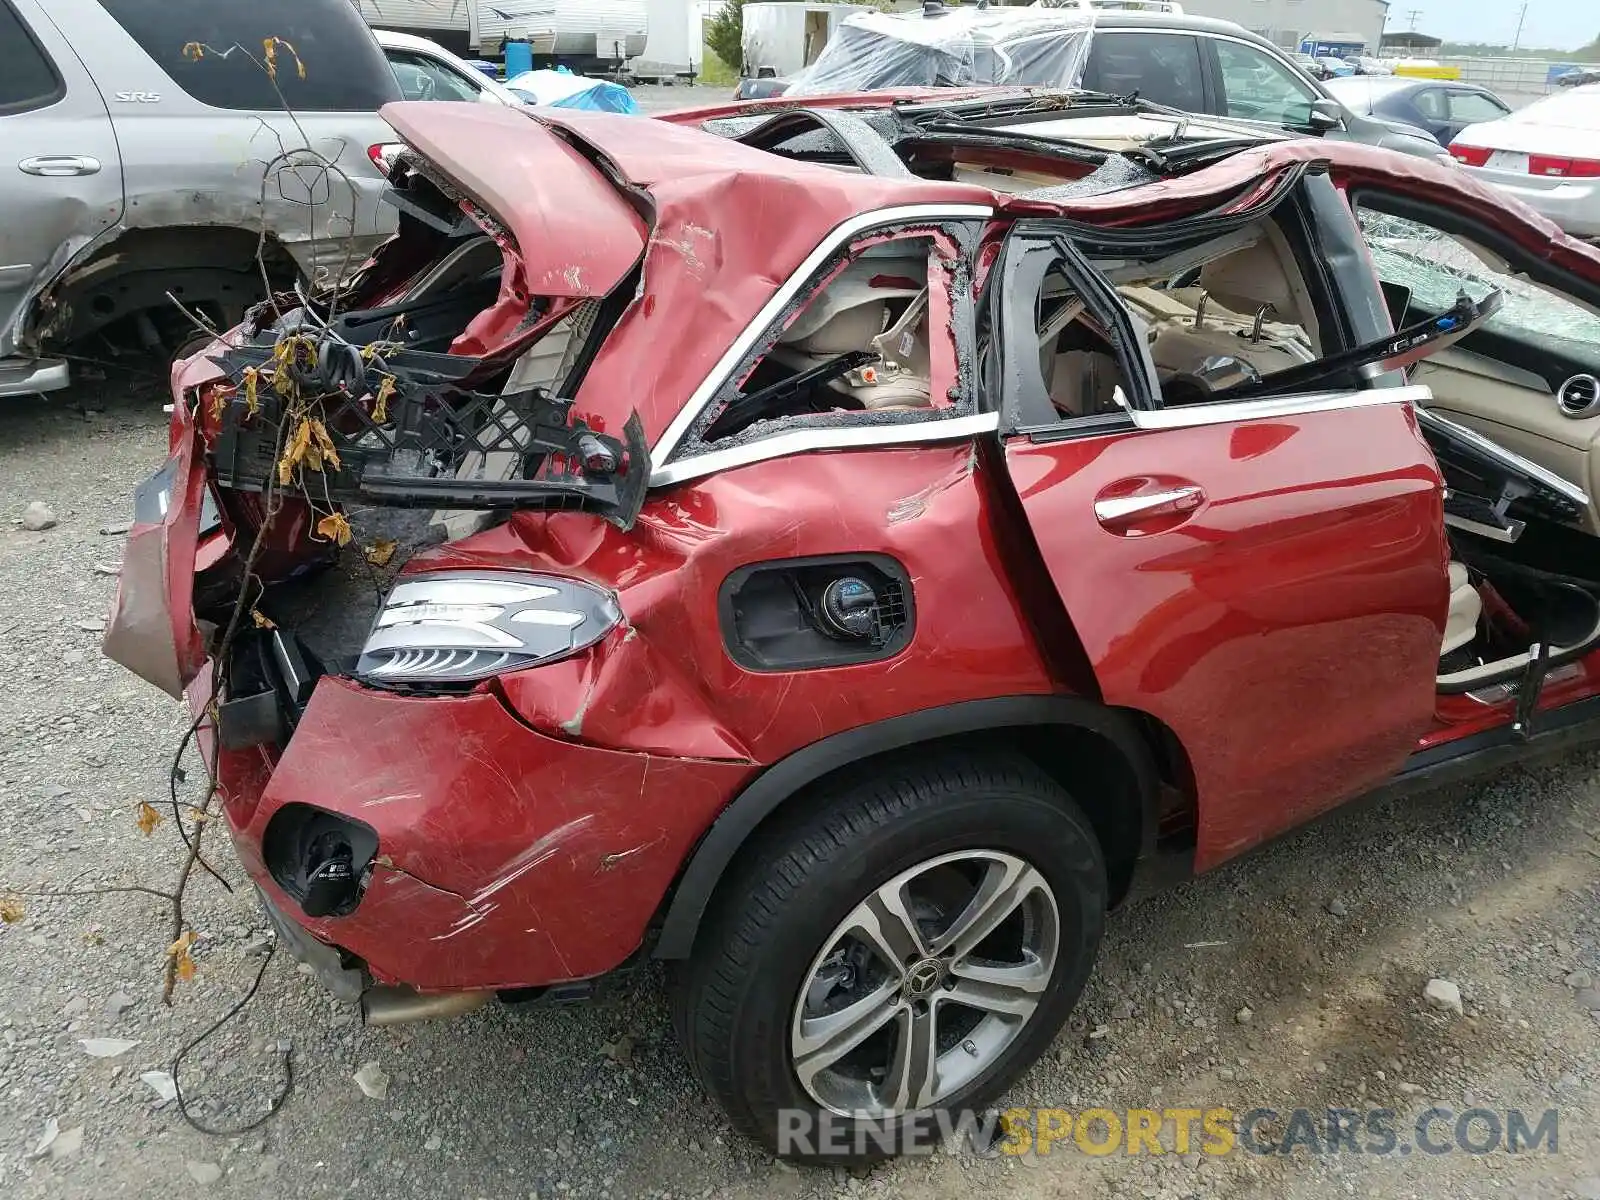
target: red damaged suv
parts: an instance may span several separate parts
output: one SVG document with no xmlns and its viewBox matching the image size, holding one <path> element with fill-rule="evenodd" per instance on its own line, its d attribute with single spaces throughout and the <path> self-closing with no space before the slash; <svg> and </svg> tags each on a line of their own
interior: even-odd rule
<svg viewBox="0 0 1600 1200">
<path fill-rule="evenodd" d="M 1353 797 L 1436 783 L 1600 734 L 1600 458 L 1600 253 L 1450 167 L 1091 94 L 870 95 L 644 118 L 457 105 L 395 105 L 383 112 L 405 141 L 390 175 L 401 231 L 336 294 L 280 296 L 175 371 L 170 459 L 139 491 L 107 653 L 192 706 L 237 853 L 288 947 L 377 1023 L 463 1011 L 494 998 L 580 998 L 608 973 L 652 957 L 672 962 L 677 1023 L 693 1068 L 743 1132 L 779 1149 L 786 1114 L 893 1131 L 990 1104 L 1055 1037 L 1090 971 L 1108 910 L 1169 865 L 1202 871 Z"/>
</svg>

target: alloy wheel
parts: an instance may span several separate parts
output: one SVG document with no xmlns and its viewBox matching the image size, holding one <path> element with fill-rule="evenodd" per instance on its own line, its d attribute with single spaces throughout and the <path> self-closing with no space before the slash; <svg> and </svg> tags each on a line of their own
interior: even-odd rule
<svg viewBox="0 0 1600 1200">
<path fill-rule="evenodd" d="M 965 1088 L 995 1064 L 1033 1018 L 1051 983 L 1058 959 L 1060 922 L 1056 899 L 1041 873 L 1018 856 L 993 850 L 968 850 L 937 856 L 899 874 L 864 898 L 831 932 L 803 979 L 791 1023 L 791 1057 L 796 1077 L 813 1100 L 832 1112 L 859 1118 L 880 1118 L 935 1107 Z"/>
</svg>

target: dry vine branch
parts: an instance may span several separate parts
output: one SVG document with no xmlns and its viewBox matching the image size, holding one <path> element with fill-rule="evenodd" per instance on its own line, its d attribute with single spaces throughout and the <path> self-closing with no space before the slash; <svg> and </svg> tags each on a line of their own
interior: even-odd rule
<svg viewBox="0 0 1600 1200">
<path fill-rule="evenodd" d="M 287 403 L 275 435 L 279 470 L 269 473 L 263 493 L 262 518 L 240 569 L 239 589 L 226 625 L 208 651 L 213 665 L 209 694 L 180 741 L 169 774 L 169 795 L 175 827 L 187 851 L 171 891 L 139 885 L 75 888 L 12 888 L 0 893 L 0 914 L 7 922 L 23 918 L 17 896 L 91 896 L 127 893 L 149 895 L 171 905 L 170 938 L 164 966 L 163 1003 L 171 1005 L 176 983 L 194 970 L 188 951 L 195 938 L 183 904 L 197 865 L 231 892 L 233 887 L 206 859 L 201 849 L 206 826 L 219 815 L 219 747 L 201 755 L 206 767 L 204 793 L 197 803 L 181 802 L 178 795 L 184 754 L 210 722 L 214 733 L 232 647 L 248 613 L 256 625 L 271 625 L 254 607 L 265 589 L 254 570 L 282 501 L 280 488 L 292 485 L 306 494 L 306 471 L 339 465 L 338 455 L 317 413 L 320 397 L 303 395 L 291 369 L 295 354 L 309 354 L 314 366 L 317 342 L 302 335 L 287 335 L 279 342 L 283 351 L 271 366 L 250 373 L 246 385 L 248 414 L 257 415 L 256 387 L 272 385 Z M 348 212 L 335 211 L 353 235 L 359 209 L 359 192 L 338 161 L 350 147 L 343 140 L 332 158 L 318 151 L 277 80 L 281 54 L 286 54 L 300 79 L 307 73 L 295 47 L 284 38 L 263 38 L 260 56 L 238 43 L 222 49 L 196 41 L 183 47 L 185 59 L 244 57 L 266 76 L 303 145 L 290 147 L 277 127 L 258 117 L 259 124 L 276 140 L 278 154 L 263 161 L 258 203 L 260 218 L 256 258 L 268 311 L 284 315 L 267 267 L 267 188 L 287 170 L 305 188 L 312 253 L 316 259 L 318 196 L 325 191 L 331 205 L 336 183 L 342 183 L 350 198 Z M 338 342 L 329 325 L 336 310 L 338 288 L 354 257 L 354 238 L 347 235 L 342 262 L 331 282 L 328 315 L 320 319 L 298 282 L 294 289 L 301 306 Z M 318 535 L 342 545 L 349 541 L 348 523 L 328 498 L 325 480 L 322 494 L 329 510 L 318 515 Z M 193 324 L 197 333 L 227 342 L 227 333 L 170 294 L 168 298 Z M 197 398 L 191 418 L 198 427 L 203 416 Z M 155 825 L 141 814 L 141 829 L 148 834 Z"/>
</svg>

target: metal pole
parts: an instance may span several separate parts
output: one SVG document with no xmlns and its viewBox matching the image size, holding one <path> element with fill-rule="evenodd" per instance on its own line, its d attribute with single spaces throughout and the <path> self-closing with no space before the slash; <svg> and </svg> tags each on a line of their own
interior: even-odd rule
<svg viewBox="0 0 1600 1200">
<path fill-rule="evenodd" d="M 1516 32 L 1511 49 L 1514 53 L 1519 48 L 1520 44 L 1520 40 L 1524 25 L 1529 5 L 1526 1 L 1521 8 Z"/>
</svg>

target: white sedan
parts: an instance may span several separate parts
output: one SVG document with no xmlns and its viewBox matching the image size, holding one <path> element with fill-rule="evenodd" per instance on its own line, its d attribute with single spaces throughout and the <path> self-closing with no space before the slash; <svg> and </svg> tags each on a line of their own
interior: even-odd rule
<svg viewBox="0 0 1600 1200">
<path fill-rule="evenodd" d="M 517 106 L 523 103 L 519 97 L 497 81 L 477 70 L 470 64 L 429 39 L 375 28 L 373 34 L 391 65 L 405 99 L 480 102 Z"/>
<path fill-rule="evenodd" d="M 1589 84 L 1552 94 L 1498 120 L 1466 127 L 1450 146 L 1450 154 L 1471 173 L 1510 192 L 1575 236 L 1600 239 L 1600 84 Z"/>
</svg>

